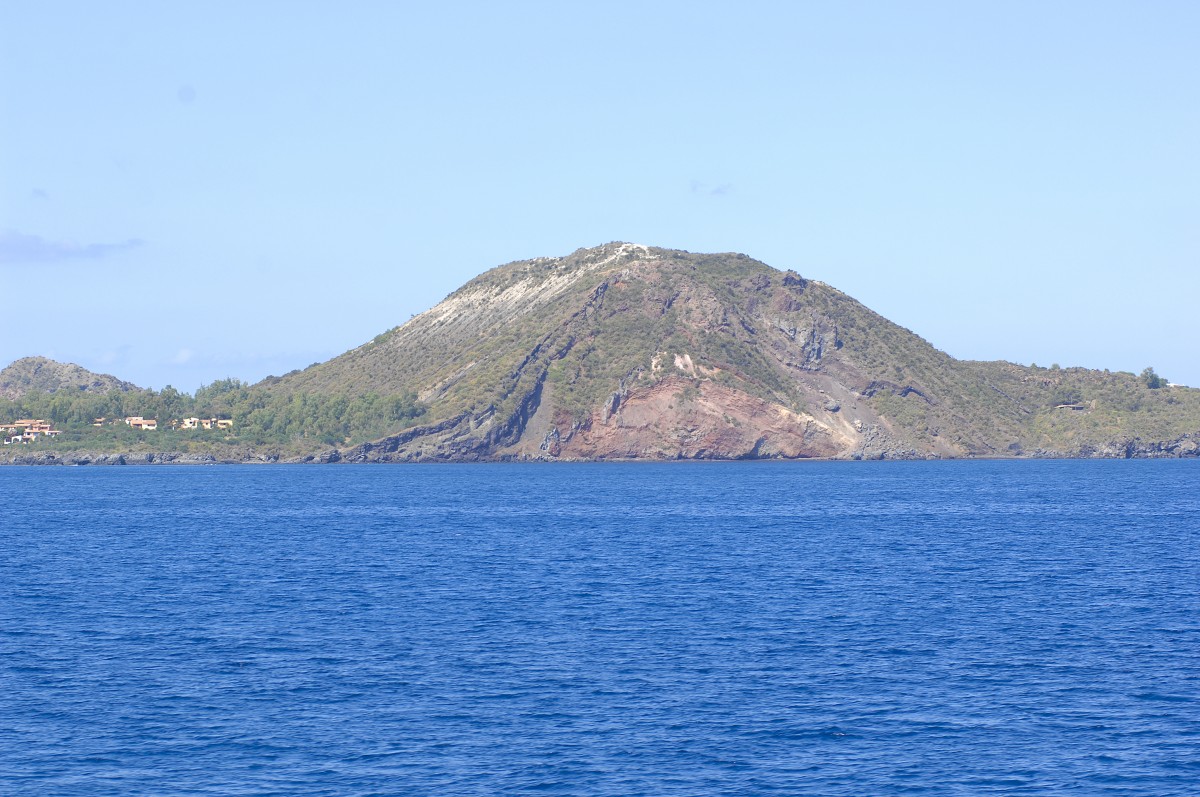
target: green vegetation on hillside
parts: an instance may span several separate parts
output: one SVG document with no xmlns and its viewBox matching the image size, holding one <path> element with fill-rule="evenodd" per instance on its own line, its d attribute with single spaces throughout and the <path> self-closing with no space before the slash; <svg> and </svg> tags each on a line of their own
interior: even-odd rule
<svg viewBox="0 0 1200 797">
<path fill-rule="evenodd" d="M 1130 438 L 1167 440 L 1200 430 L 1200 391 L 1172 388 L 1149 368 L 1142 376 L 1111 376 L 1084 369 L 1037 369 L 1002 363 L 963 363 L 828 285 L 775 269 L 740 254 L 699 254 L 610 243 L 563 257 L 513 263 L 483 273 L 449 296 L 444 303 L 339 358 L 282 378 L 271 388 L 278 392 L 417 393 L 428 405 L 428 422 L 469 417 L 447 436 L 476 441 L 503 427 L 508 440 L 531 406 L 541 406 L 564 429 L 588 424 L 632 393 L 667 379 L 710 381 L 791 410 L 815 415 L 833 427 L 848 423 L 886 436 L 889 451 L 936 452 L 940 455 L 1000 456 L 1039 451 L 1068 453 L 1106 447 Z M 834 403 L 817 391 L 829 389 L 843 398 L 841 410 L 825 410 Z"/>
<path fill-rule="evenodd" d="M 1169 384 L 1168 380 L 1158 375 L 1152 367 L 1148 367 L 1141 373 L 1141 378 L 1148 388 L 1156 390 L 1168 386 Z"/>
<path fill-rule="evenodd" d="M 96 393 L 137 390 L 136 386 L 110 375 L 91 372 L 75 364 L 57 362 L 44 357 L 32 356 L 19 359 L 0 370 L 0 398 L 15 399 L 29 392 L 55 393 L 60 391 L 71 393 L 81 392 Z"/>
<path fill-rule="evenodd" d="M 189 395 L 173 390 L 108 389 L 112 379 L 31 357 L 0 374 L 9 390 L 27 392 L 0 404 L 0 419 L 47 418 L 64 434 L 44 445 L 103 450 L 232 450 L 303 455 L 380 440 L 421 422 L 421 434 L 406 434 L 375 448 L 396 459 L 450 459 L 536 456 L 602 427 L 615 456 L 672 456 L 672 441 L 709 433 L 706 418 L 740 418 L 738 433 L 714 432 L 704 456 L 758 456 L 756 442 L 780 433 L 764 416 L 795 413 L 806 437 L 793 451 L 852 457 L 1078 455 L 1200 450 L 1200 391 L 1171 385 L 1149 368 L 1138 374 L 957 360 L 828 285 L 774 269 L 741 254 L 697 254 L 625 244 L 609 244 L 566 256 L 506 264 L 477 276 L 436 307 L 336 358 L 252 386 L 224 379 Z M 664 382 L 689 406 L 690 418 L 659 406 L 649 418 L 646 408 Z M 170 431 L 170 421 L 187 417 L 231 419 L 232 429 Z M 93 417 L 120 418 L 133 415 L 159 419 L 157 432 L 92 423 Z M 634 451 L 615 438 L 657 430 Z M 757 436 L 750 408 L 765 420 Z"/>
<path fill-rule="evenodd" d="M 1025 411 L 1025 445 L 1070 452 L 1099 446 L 1114 440 L 1170 440 L 1186 433 L 1200 431 L 1200 390 L 1170 386 L 1164 381 L 1155 388 L 1142 376 L 1124 372 L 1099 371 L 1081 368 L 1051 368 L 1027 367 L 1004 363 L 972 363 L 973 368 L 996 390 L 1002 391 Z"/>
<path fill-rule="evenodd" d="M 233 447 L 266 447 L 287 452 L 301 452 L 320 446 L 353 444 L 385 436 L 410 425 L 426 411 L 413 393 L 385 396 L 373 392 L 360 395 L 305 393 L 283 394 L 228 378 L 201 388 L 192 396 L 169 386 L 160 391 L 147 390 L 113 391 L 107 393 L 65 392 L 32 392 L 16 400 L 0 398 L 0 423 L 23 418 L 46 419 L 63 432 L 59 438 L 38 440 L 35 445 L 63 450 L 115 451 L 148 448 L 155 450 L 210 451 Z M 170 423 L 190 417 L 232 419 L 231 429 L 171 430 Z M 132 416 L 158 419 L 159 429 L 143 431 L 127 426 L 122 419 Z M 106 420 L 99 428 L 92 423 L 100 417 Z"/>
</svg>

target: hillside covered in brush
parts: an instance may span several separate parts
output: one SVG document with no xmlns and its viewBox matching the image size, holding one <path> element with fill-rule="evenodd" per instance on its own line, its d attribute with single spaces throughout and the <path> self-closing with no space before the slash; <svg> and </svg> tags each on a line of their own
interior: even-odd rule
<svg viewBox="0 0 1200 797">
<path fill-rule="evenodd" d="M 113 391 L 126 392 L 139 390 L 136 386 L 110 375 L 94 373 L 74 364 L 58 362 L 44 357 L 32 356 L 17 360 L 0 371 L 0 398 L 14 401 L 32 394 L 76 393 L 105 394 Z"/>
<path fill-rule="evenodd" d="M 1114 456 L 1195 454 L 1200 421 L 1200 390 L 1164 386 L 1155 390 L 1133 374 L 959 361 L 826 284 L 768 266 L 741 254 L 698 254 L 628 244 L 610 244 L 559 258 L 542 258 L 500 266 L 472 280 L 432 309 L 340 357 L 264 384 L 274 394 L 341 393 L 415 394 L 425 411 L 419 426 L 353 448 L 323 452 L 326 459 L 385 460 L 839 457 Z"/>
<path fill-rule="evenodd" d="M 1154 375 L 957 360 L 835 289 L 791 271 L 780 271 L 740 254 L 699 254 L 627 244 L 613 244 L 500 266 L 474 278 L 429 311 L 328 362 L 252 385 L 228 378 L 188 395 L 168 387 L 155 392 L 43 358 L 25 358 L 0 373 L 0 419 L 46 418 L 59 427 L 58 437 L 5 448 L 0 461 L 124 461 L 123 452 L 137 453 L 141 461 L 173 461 L 179 453 L 205 461 L 462 461 L 506 459 L 881 458 L 1057 456 L 1193 456 L 1200 453 L 1200 390 L 1172 386 Z M 112 419 L 133 415 L 159 419 L 159 430 L 135 429 Z M 212 417 L 214 430 L 186 429 L 181 418 Z"/>
</svg>

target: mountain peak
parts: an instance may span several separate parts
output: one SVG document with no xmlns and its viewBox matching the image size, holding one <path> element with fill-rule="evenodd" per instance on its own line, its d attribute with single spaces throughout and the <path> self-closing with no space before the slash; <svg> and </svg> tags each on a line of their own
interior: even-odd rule
<svg viewBox="0 0 1200 797">
<path fill-rule="evenodd" d="M 321 427 L 301 420 L 295 445 L 328 445 L 330 435 L 351 447 L 320 453 L 324 461 L 680 459 L 1001 457 L 1014 456 L 1200 456 L 1200 391 L 1152 384 L 1131 374 L 960 361 L 828 285 L 735 253 L 704 254 L 612 241 L 562 256 L 517 261 L 493 268 L 460 287 L 438 305 L 337 358 L 260 384 L 254 407 L 321 407 Z M 0 371 L 0 395 L 11 398 L 34 392 L 130 390 L 131 384 L 41 357 L 30 357 Z M 354 406 L 371 417 L 371 442 L 351 443 L 338 409 Z"/>
<path fill-rule="evenodd" d="M 426 424 L 339 455 L 347 459 L 393 460 L 679 458 L 1009 456 L 1027 451 L 1114 450 L 1109 429 L 1161 439 L 1197 431 L 1191 420 L 1168 424 L 1166 417 L 1200 418 L 1200 391 L 1156 400 L 1132 379 L 1082 370 L 1051 374 L 1004 363 L 963 363 L 824 283 L 774 268 L 739 253 L 701 254 L 620 241 L 555 256 L 499 265 L 468 282 L 432 309 L 351 352 L 281 380 L 271 388 L 285 393 L 333 391 L 416 395 L 427 407 Z M 1160 405 L 1136 431 L 1127 407 Z"/>
<path fill-rule="evenodd" d="M 440 304 L 360 348 L 285 380 L 278 388 L 297 391 L 352 386 L 355 391 L 386 393 L 414 392 L 448 426 L 407 448 L 404 456 L 441 458 L 566 456 L 575 458 L 709 456 L 839 456 L 886 443 L 893 451 L 916 451 L 907 434 L 886 432 L 878 411 L 856 397 L 865 389 L 904 391 L 908 386 L 880 365 L 901 358 L 922 373 L 933 373 L 950 359 L 916 336 L 886 321 L 839 292 L 737 253 L 701 254 L 615 241 L 558 257 L 520 261 L 496 267 L 465 284 Z M 937 452 L 954 453 L 949 446 L 934 440 Z"/>
</svg>

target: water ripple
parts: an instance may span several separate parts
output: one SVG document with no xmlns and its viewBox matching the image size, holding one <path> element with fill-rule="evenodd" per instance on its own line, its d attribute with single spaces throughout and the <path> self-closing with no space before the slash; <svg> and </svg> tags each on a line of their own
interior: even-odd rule
<svg viewBox="0 0 1200 797">
<path fill-rule="evenodd" d="M 0 486 L 13 502 L 0 528 L 0 793 L 7 795 L 803 795 L 1195 795 L 1200 775 L 1200 518 L 1199 463 L 1158 461 L 487 466 L 0 469 Z"/>
</svg>

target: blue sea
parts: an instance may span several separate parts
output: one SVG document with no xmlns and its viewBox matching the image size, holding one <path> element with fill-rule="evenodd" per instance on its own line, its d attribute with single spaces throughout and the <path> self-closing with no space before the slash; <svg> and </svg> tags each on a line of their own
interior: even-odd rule
<svg viewBox="0 0 1200 797">
<path fill-rule="evenodd" d="M 0 795 L 738 795 L 1200 795 L 1200 461 L 893 462 L 0 468 Z"/>
</svg>

